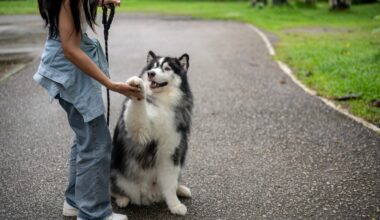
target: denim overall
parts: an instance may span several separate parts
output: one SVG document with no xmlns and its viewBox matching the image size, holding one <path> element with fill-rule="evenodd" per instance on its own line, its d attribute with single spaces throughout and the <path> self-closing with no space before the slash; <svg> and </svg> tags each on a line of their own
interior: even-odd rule
<svg viewBox="0 0 380 220">
<path fill-rule="evenodd" d="M 65 198 L 68 203 L 79 210 L 78 215 L 79 218 L 89 220 L 106 218 L 112 214 L 112 210 L 109 193 L 109 183 L 111 151 L 111 138 L 104 115 L 105 109 L 102 97 L 102 92 L 100 83 L 88 76 L 68 60 L 64 56 L 59 37 L 53 39 L 49 38 L 46 43 L 38 70 L 33 77 L 39 84 L 47 90 L 51 101 L 56 98 L 67 114 L 70 126 L 75 134 L 74 142 L 71 148 L 70 160 L 69 183 L 65 193 Z M 81 40 L 80 47 L 96 64 L 104 73 L 108 75 L 108 67 L 104 53 L 98 41 L 91 39 L 84 33 Z"/>
</svg>

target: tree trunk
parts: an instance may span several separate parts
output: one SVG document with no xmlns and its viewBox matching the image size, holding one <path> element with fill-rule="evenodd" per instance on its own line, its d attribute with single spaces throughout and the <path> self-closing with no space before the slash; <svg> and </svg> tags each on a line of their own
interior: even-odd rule
<svg viewBox="0 0 380 220">
<path fill-rule="evenodd" d="M 279 5 L 283 5 L 288 4 L 288 1 L 286 0 L 272 0 L 272 4 L 275 6 Z"/>
<path fill-rule="evenodd" d="M 351 5 L 351 1 L 349 0 L 330 0 L 330 9 L 333 10 L 344 10 L 349 9 Z"/>
<path fill-rule="evenodd" d="M 304 0 L 305 5 L 310 6 L 315 6 L 316 2 L 316 0 Z"/>
<path fill-rule="evenodd" d="M 267 0 L 251 0 L 251 6 L 254 7 L 262 5 L 260 6 L 266 6 L 267 4 Z"/>
</svg>

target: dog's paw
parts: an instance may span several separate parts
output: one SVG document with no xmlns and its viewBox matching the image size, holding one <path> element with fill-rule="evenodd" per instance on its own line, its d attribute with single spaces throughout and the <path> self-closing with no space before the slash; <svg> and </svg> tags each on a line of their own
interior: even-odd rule
<svg viewBox="0 0 380 220">
<path fill-rule="evenodd" d="M 141 88 L 139 89 L 144 90 L 144 83 L 142 79 L 136 76 L 132 76 L 134 77 L 129 78 L 126 83 L 131 86 L 134 87 Z"/>
<path fill-rule="evenodd" d="M 190 198 L 191 198 L 191 192 L 189 188 L 185 186 L 181 185 L 179 185 L 176 192 L 179 197 Z"/>
<path fill-rule="evenodd" d="M 172 214 L 181 215 L 183 216 L 186 215 L 187 211 L 187 207 L 186 206 L 182 204 L 178 204 L 178 205 L 169 208 Z"/>
<path fill-rule="evenodd" d="M 128 197 L 119 197 L 115 199 L 115 201 L 118 207 L 123 208 L 125 208 L 127 205 L 128 207 L 128 205 L 130 201 Z"/>
<path fill-rule="evenodd" d="M 144 81 L 140 78 L 136 76 L 132 76 L 134 77 L 129 78 L 126 83 L 130 86 L 133 87 L 138 88 L 139 90 L 140 96 L 145 98 L 145 90 Z M 141 100 L 139 97 L 137 100 Z"/>
</svg>

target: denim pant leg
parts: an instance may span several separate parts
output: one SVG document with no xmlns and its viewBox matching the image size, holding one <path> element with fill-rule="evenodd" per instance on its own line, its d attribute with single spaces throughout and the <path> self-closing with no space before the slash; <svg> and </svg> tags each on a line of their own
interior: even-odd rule
<svg viewBox="0 0 380 220">
<path fill-rule="evenodd" d="M 76 135 L 75 150 L 76 148 L 75 169 L 75 200 L 72 204 L 79 209 L 78 217 L 84 219 L 89 220 L 102 219 L 112 214 L 112 210 L 109 193 L 110 164 L 111 154 L 111 138 L 104 115 L 100 116 L 89 122 L 85 123 L 81 114 L 77 111 L 73 105 L 59 98 L 60 105 L 64 108 L 68 115 L 69 123 Z M 70 165 L 71 169 L 75 167 Z"/>
<path fill-rule="evenodd" d="M 76 204 L 75 203 L 75 193 L 76 173 L 76 166 L 77 146 L 77 138 L 75 137 L 73 144 L 71 148 L 70 156 L 69 161 L 69 180 L 67 188 L 65 192 L 65 198 L 67 202 L 68 203 L 72 206 L 76 208 L 78 208 Z"/>
</svg>

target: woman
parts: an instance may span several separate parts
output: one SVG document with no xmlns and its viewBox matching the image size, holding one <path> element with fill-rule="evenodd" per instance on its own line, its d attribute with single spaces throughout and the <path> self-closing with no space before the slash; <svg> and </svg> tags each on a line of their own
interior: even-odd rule
<svg viewBox="0 0 380 220">
<path fill-rule="evenodd" d="M 127 216 L 112 213 L 109 191 L 110 158 L 111 150 L 111 139 L 104 115 L 105 110 L 101 92 L 101 85 L 111 90 L 130 97 L 143 98 L 138 88 L 131 87 L 124 83 L 111 81 L 108 77 L 108 67 L 104 54 L 98 41 L 90 39 L 86 33 L 87 25 L 94 29 L 96 17 L 97 6 L 112 4 L 119 6 L 120 0 L 71 0 L 38 0 L 40 13 L 49 29 L 49 33 L 41 59 L 40 65 L 37 72 L 33 78 L 48 91 L 50 97 L 57 99 L 67 114 L 69 124 L 76 135 L 71 150 L 70 162 L 69 183 L 65 193 L 65 198 L 63 210 L 63 216 L 77 216 L 77 219 L 89 219 L 126 220 Z"/>
</svg>

